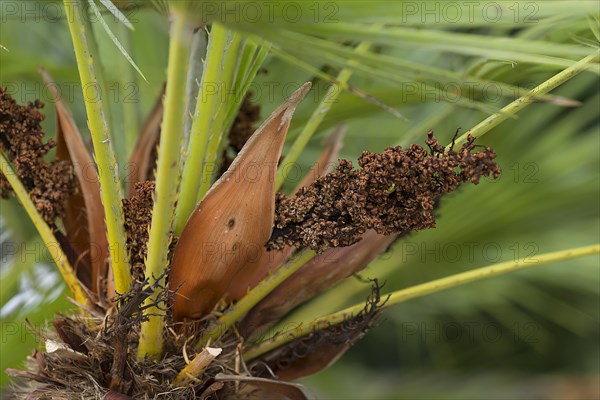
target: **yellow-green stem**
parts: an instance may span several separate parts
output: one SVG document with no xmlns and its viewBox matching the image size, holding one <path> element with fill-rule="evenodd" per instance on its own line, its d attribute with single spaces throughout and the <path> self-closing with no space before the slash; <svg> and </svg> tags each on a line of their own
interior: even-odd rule
<svg viewBox="0 0 600 400">
<path fill-rule="evenodd" d="M 583 71 L 589 70 L 591 64 L 599 62 L 599 53 L 597 52 L 584 58 L 575 64 L 560 72 L 533 89 L 528 93 L 507 105 L 498 112 L 488 117 L 461 136 L 455 141 L 455 146 L 460 146 L 465 143 L 469 134 L 476 138 L 482 136 L 509 118 L 512 118 L 515 114 L 534 102 L 539 98 L 572 78 Z M 449 150 L 451 145 L 447 145 L 445 150 Z"/>
<path fill-rule="evenodd" d="M 193 26 L 184 15 L 174 13 L 171 21 L 167 76 L 167 83 L 164 104 L 164 114 L 161 130 L 156 177 L 156 189 L 148 242 L 148 255 L 146 261 L 146 277 L 151 285 L 160 277 L 160 286 L 164 287 L 165 283 L 164 272 L 167 266 L 167 259 L 171 238 L 171 234 L 180 168 L 180 153 L 187 103 L 186 94 L 186 80 Z M 158 290 L 146 300 L 145 305 L 156 304 L 147 310 L 150 319 L 142 323 L 138 351 L 138 358 L 148 357 L 157 359 L 162 353 L 165 318 L 164 305 L 156 303 L 159 295 Z"/>
<path fill-rule="evenodd" d="M 202 170 L 202 178 L 196 201 L 199 202 L 209 190 L 212 184 L 215 173 L 216 164 L 222 139 L 225 134 L 225 118 L 227 114 L 228 108 L 238 94 L 231 91 L 234 87 L 235 70 L 239 60 L 240 56 L 239 52 L 241 43 L 241 38 L 239 34 L 231 32 L 232 36 L 224 52 L 225 56 L 223 62 L 221 84 L 223 86 L 222 94 L 219 99 L 219 105 L 213 118 L 211 133 L 206 150 L 205 161 Z"/>
<path fill-rule="evenodd" d="M 269 51 L 270 47 L 269 43 L 263 42 L 259 45 L 255 43 L 253 39 L 247 37 L 245 45 L 244 52 L 238 70 L 238 75 L 235 84 L 234 92 L 237 97 L 234 104 L 230 107 L 226 119 L 226 129 L 229 130 L 234 121 L 238 111 L 249 89 L 251 83 L 253 82 Z"/>
<path fill-rule="evenodd" d="M 258 44 L 249 38 L 245 38 L 243 44 L 236 78 L 234 84 L 234 92 L 238 97 L 235 99 L 237 103 L 241 103 L 243 93 L 242 88 L 246 82 L 246 79 L 251 70 L 252 62 L 257 54 Z M 227 121 L 236 107 L 229 107 L 228 116 Z"/>
<path fill-rule="evenodd" d="M 317 254 L 311 250 L 306 250 L 299 254 L 295 255 L 288 263 L 278 269 L 252 289 L 237 303 L 229 308 L 218 320 L 215 324 L 205 331 L 196 344 L 196 348 L 201 348 L 216 340 L 236 322 L 283 282 L 302 267 Z"/>
<path fill-rule="evenodd" d="M 57 266 L 59 271 L 77 302 L 85 306 L 90 305 L 89 300 L 66 256 L 59 245 L 51 229 L 39 214 L 30 198 L 27 190 L 23 185 L 3 152 L 0 152 L 0 170 L 7 179 L 17 197 L 27 213 L 30 219 L 34 224 L 39 234 Z"/>
<path fill-rule="evenodd" d="M 140 121 L 139 98 L 129 100 L 122 99 L 123 127 L 125 149 L 124 154 L 125 159 L 129 159 L 137 140 L 140 128 Z M 139 82 L 137 70 L 123 57 L 119 61 L 118 65 L 123 74 L 126 78 L 125 90 L 138 87 Z M 124 25 L 119 25 L 119 28 L 125 39 L 124 45 L 128 52 L 133 56 L 134 47 L 132 44 L 132 31 Z"/>
<path fill-rule="evenodd" d="M 105 213 L 107 233 L 116 292 L 123 293 L 130 289 L 131 281 L 128 253 L 126 247 L 126 238 L 121 200 L 121 188 L 116 159 L 112 145 L 112 141 L 107 120 L 105 104 L 103 101 L 101 87 L 96 65 L 94 61 L 98 59 L 89 25 L 86 21 L 85 10 L 80 0 L 64 0 L 68 23 L 72 39 L 82 86 L 89 128 L 93 142 L 95 158 L 98 168 L 98 172 L 101 188 L 101 198 Z"/>
<path fill-rule="evenodd" d="M 388 295 L 382 295 L 382 299 L 388 299 L 381 308 L 387 308 L 405 301 L 465 284 L 519 270 L 543 265 L 555 262 L 568 260 L 600 253 L 600 243 L 556 252 L 542 254 L 535 257 L 528 257 L 512 261 L 503 262 L 438 279 L 404 289 L 396 291 Z M 342 322 L 348 318 L 358 313 L 364 308 L 364 304 L 358 304 L 335 313 L 325 316 L 304 324 L 297 324 L 298 328 L 282 332 L 252 348 L 243 355 L 246 360 L 251 360 L 294 340 L 307 335 L 316 330 L 322 329 Z"/>
<path fill-rule="evenodd" d="M 336 102 L 341 92 L 341 86 L 347 83 L 353 73 L 348 69 L 342 69 L 336 79 L 337 83 L 330 86 L 326 94 L 305 125 L 302 131 L 294 142 L 278 168 L 276 179 L 276 188 L 279 189 L 283 184 L 287 176 L 285 172 L 291 170 L 288 167 L 296 162 L 305 148 L 309 141 L 316 131 L 330 109 L 332 105 Z M 367 52 L 371 45 L 369 42 L 363 42 L 357 46 L 354 53 L 361 54 Z"/>
<path fill-rule="evenodd" d="M 186 151 L 188 156 L 185 161 L 182 175 L 181 186 L 175 217 L 174 230 L 177 235 L 181 233 L 196 204 L 197 197 L 201 183 L 202 171 L 207 148 L 207 144 L 210 136 L 213 118 L 218 100 L 222 93 L 220 89 L 223 59 L 227 42 L 227 29 L 220 24 L 214 23 L 210 33 L 207 54 L 197 99 L 195 112 L 192 122 L 188 147 Z"/>
</svg>

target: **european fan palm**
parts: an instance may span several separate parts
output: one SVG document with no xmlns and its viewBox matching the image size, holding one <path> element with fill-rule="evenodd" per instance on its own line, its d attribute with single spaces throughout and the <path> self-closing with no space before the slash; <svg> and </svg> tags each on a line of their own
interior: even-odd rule
<svg viewBox="0 0 600 400">
<path fill-rule="evenodd" d="M 414 262 L 424 271 L 430 263 L 417 260 L 432 251 L 414 245 L 412 233 L 436 226 L 434 215 L 445 210 L 446 195 L 466 183 L 484 184 L 467 196 L 486 204 L 510 195 L 510 189 L 493 182 L 511 157 L 484 145 L 492 136 L 480 137 L 533 102 L 553 109 L 580 106 L 581 96 L 548 94 L 553 89 L 580 73 L 598 73 L 598 29 L 591 2 L 576 10 L 561 2 L 531 10 L 525 4 L 491 3 L 454 18 L 440 4 L 433 14 L 410 2 L 279 3 L 164 1 L 145 3 L 64 1 L 64 18 L 57 18 L 71 33 L 91 140 L 87 144 L 54 79 L 42 68 L 45 92 L 57 108 L 55 141 L 43 140 L 41 102 L 17 105 L 18 87 L 2 79 L 2 196 L 16 195 L 37 228 L 80 310 L 54 319 L 52 332 L 43 332 L 45 349 L 30 356 L 27 371 L 8 369 L 22 384 L 11 393 L 44 398 L 306 398 L 306 390 L 290 382 L 327 368 L 371 328 L 384 308 L 408 299 L 500 273 L 598 253 L 598 245 L 540 254 L 538 241 L 510 236 L 517 242 L 513 261 L 499 256 L 492 265 L 385 294 L 379 280 L 338 282 L 359 272 L 386 249 L 393 249 L 377 275 L 395 282 L 396 266 Z M 136 59 L 144 58 L 127 28 L 152 29 L 168 22 L 169 36 L 166 77 Z M 107 65 L 117 62 L 134 89 L 149 85 L 156 89 L 144 124 L 137 123 L 138 105 L 108 97 L 113 79 Z M 503 236 L 492 231 L 515 212 L 497 210 L 487 213 L 450 206 L 452 227 L 427 231 L 458 232 L 476 222 L 492 229 L 490 237 L 500 241 Z M 347 127 L 363 136 L 407 130 L 373 143 L 350 143 L 353 157 L 361 146 L 370 148 L 358 157 L 358 167 L 338 157 Z M 493 114 L 463 134 L 449 122 L 456 109 L 473 121 L 482 113 Z M 574 139 L 558 132 L 546 146 L 540 138 L 540 152 L 552 152 L 552 145 L 570 148 Z M 515 135 L 494 144 L 509 154 L 524 146 Z M 337 311 L 364 286 L 370 287 L 366 302 Z M 539 164 L 526 164 L 516 170 L 530 180 Z M 447 132 L 447 146 L 441 146 L 430 127 Z M 264 88 L 273 88 L 281 85 L 280 106 Z M 118 62 L 101 56 L 116 49 L 121 52 Z M 328 132 L 322 150 L 314 135 Z M 447 248 L 432 250 L 449 262 Z M 415 30 L 433 16 L 435 25 Z M 529 91 L 530 82 L 516 73 L 542 84 Z M 426 145 L 408 145 L 422 135 Z M 442 59 L 452 67 L 440 67 L 442 51 L 450 54 Z M 415 270 L 404 282 L 419 280 Z M 54 160 L 44 156 L 55 146 Z M 2 63 L 11 61 L 11 53 L 4 53 Z M 14 45 L 1 43 L 12 52 Z"/>
</svg>

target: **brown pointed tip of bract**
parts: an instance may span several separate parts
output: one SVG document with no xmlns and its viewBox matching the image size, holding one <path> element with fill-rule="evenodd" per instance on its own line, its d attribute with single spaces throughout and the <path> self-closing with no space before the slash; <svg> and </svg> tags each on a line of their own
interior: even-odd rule
<svg viewBox="0 0 600 400">
<path fill-rule="evenodd" d="M 294 92 L 284 104 L 287 104 L 289 109 L 290 106 L 295 107 L 299 102 L 303 100 L 306 95 L 310 90 L 312 86 L 312 82 L 306 82 L 298 89 Z"/>
<path fill-rule="evenodd" d="M 174 251 L 169 278 L 170 289 L 178 291 L 174 294 L 173 317 L 176 322 L 185 319 L 199 319 L 211 312 L 218 301 L 224 297 L 232 281 L 238 278 L 240 271 L 254 276 L 254 270 L 261 267 L 261 260 L 257 255 L 270 237 L 274 221 L 275 205 L 275 180 L 278 163 L 292 115 L 297 105 L 311 88 L 308 82 L 295 91 L 255 132 L 247 142 L 229 168 L 211 188 L 189 218 Z"/>
</svg>

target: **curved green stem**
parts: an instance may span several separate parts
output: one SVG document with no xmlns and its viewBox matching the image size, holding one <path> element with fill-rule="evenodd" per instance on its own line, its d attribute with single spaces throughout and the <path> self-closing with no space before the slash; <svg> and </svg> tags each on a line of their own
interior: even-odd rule
<svg viewBox="0 0 600 400">
<path fill-rule="evenodd" d="M 180 153 L 187 103 L 186 94 L 186 79 L 193 27 L 184 15 L 174 14 L 171 25 L 167 77 L 167 84 L 164 103 L 164 117 L 162 122 L 156 176 L 156 190 L 148 243 L 148 254 L 146 262 L 146 276 L 149 280 L 149 285 L 155 284 L 155 280 L 160 277 L 159 286 L 165 287 L 164 272 L 167 266 L 167 259 L 171 238 L 171 234 L 180 168 Z M 150 319 L 142 323 L 138 351 L 138 358 L 148 357 L 157 358 L 162 354 L 163 339 L 162 335 L 165 324 L 165 316 L 164 307 L 156 305 L 160 293 L 155 292 L 146 300 L 145 305 L 155 304 L 147 310 Z"/>
<path fill-rule="evenodd" d="M 237 97 L 232 105 L 229 109 L 228 113 L 225 119 L 226 123 L 226 129 L 229 130 L 234 121 L 238 111 L 249 89 L 250 85 L 254 80 L 258 72 L 271 48 L 270 44 L 266 42 L 261 42 L 260 45 L 254 43 L 255 38 L 246 38 L 244 50 L 235 82 L 235 87 L 234 92 Z"/>
<path fill-rule="evenodd" d="M 241 44 L 241 38 L 239 34 L 231 32 L 232 37 L 224 50 L 225 55 L 223 62 L 221 84 L 222 88 L 219 107 L 214 116 L 211 130 L 211 134 L 207 145 L 204 165 L 202 169 L 202 178 L 196 201 L 196 203 L 201 201 L 212 185 L 215 172 L 216 163 L 223 138 L 226 133 L 225 118 L 227 114 L 228 108 L 238 94 L 233 92 L 236 68 L 240 57 L 239 51 Z"/>
<path fill-rule="evenodd" d="M 27 190 L 23 185 L 3 152 L 0 152 L 0 170 L 7 179 L 17 197 L 27 213 L 30 219 L 34 224 L 39 234 L 57 266 L 59 271 L 77 302 L 85 306 L 90 305 L 89 300 L 66 256 L 59 245 L 51 229 L 39 214 L 30 198 Z"/>
<path fill-rule="evenodd" d="M 107 234 L 115 283 L 116 292 L 125 293 L 130 289 L 131 281 L 128 252 L 126 246 L 126 238 L 121 200 L 121 187 L 119 175 L 106 113 L 106 109 L 101 90 L 102 86 L 98 74 L 98 67 L 94 61 L 98 56 L 94 46 L 91 28 L 84 15 L 85 9 L 80 0 L 64 0 L 68 23 L 72 39 L 82 86 L 89 128 L 93 142 L 95 158 L 98 166 L 98 172 L 101 188 L 101 198 L 105 213 Z"/>
<path fill-rule="evenodd" d="M 192 123 L 187 151 L 189 158 L 185 161 L 182 176 L 181 185 L 175 219 L 174 228 L 175 234 L 180 234 L 184 227 L 195 206 L 201 182 L 203 166 L 207 149 L 207 144 L 209 140 L 214 116 L 219 98 L 222 94 L 221 81 L 223 59 L 227 42 L 227 29 L 222 25 L 214 23 L 210 32 L 206 60 L 198 93 L 195 112 Z"/>
<path fill-rule="evenodd" d="M 488 117 L 471 129 L 457 139 L 454 146 L 460 146 L 465 143 L 469 134 L 476 138 L 482 136 L 529 105 L 535 102 L 535 100 L 541 96 L 546 94 L 557 87 L 566 82 L 581 72 L 588 70 L 593 63 L 597 63 L 599 59 L 599 54 L 597 52 L 584 58 L 575 64 L 560 72 L 533 89 L 528 93 L 507 105 L 498 112 Z M 445 150 L 449 150 L 451 145 L 447 145 Z"/>
<path fill-rule="evenodd" d="M 246 92 L 243 91 L 243 87 L 247 80 L 246 78 L 251 70 L 252 62 L 254 61 L 257 54 L 258 44 L 248 37 L 243 40 L 240 52 L 237 71 L 233 84 L 233 92 L 235 96 L 232 101 L 228 104 L 226 116 L 224 120 L 227 128 L 230 122 L 234 119 L 238 112 Z"/>
<path fill-rule="evenodd" d="M 196 348 L 201 348 L 216 340 L 236 322 L 283 282 L 302 267 L 317 254 L 311 250 L 307 250 L 295 256 L 286 264 L 278 269 L 252 289 L 237 303 L 229 308 L 218 320 L 215 324 L 207 329 L 200 338 L 196 344 Z"/>
<path fill-rule="evenodd" d="M 140 128 L 140 118 L 139 99 L 137 92 L 135 100 L 122 100 L 123 129 L 124 139 L 124 159 L 129 159 L 137 141 Z M 125 89 L 132 87 L 138 87 L 139 82 L 137 70 L 123 57 L 119 59 L 118 67 L 125 78 Z M 118 25 L 118 28 L 124 37 L 124 46 L 131 55 L 134 56 L 133 51 L 132 34 L 131 30 L 124 25 Z"/>
<path fill-rule="evenodd" d="M 556 252 L 541 254 L 534 258 L 529 257 L 512 261 L 503 262 L 438 279 L 397 291 L 387 295 L 381 297 L 387 300 L 381 309 L 387 308 L 405 301 L 465 284 L 519 270 L 543 265 L 555 262 L 568 260 L 600 253 L 600 243 Z M 340 323 L 364 309 L 364 304 L 359 304 L 317 319 L 305 324 L 299 324 L 298 328 L 282 332 L 250 349 L 244 355 L 245 360 L 251 360 L 294 340 L 307 335 L 316 330 Z"/>
</svg>

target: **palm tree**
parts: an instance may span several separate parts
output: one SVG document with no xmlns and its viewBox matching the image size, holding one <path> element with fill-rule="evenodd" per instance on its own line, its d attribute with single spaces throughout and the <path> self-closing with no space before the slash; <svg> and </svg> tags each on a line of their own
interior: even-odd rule
<svg viewBox="0 0 600 400">
<path fill-rule="evenodd" d="M 465 7 L 442 3 L 384 2 L 238 2 L 158 1 L 145 3 L 77 0 L 59 4 L 39 2 L 6 6 L 3 33 L 2 150 L 3 196 L 14 194 L 20 202 L 3 202 L 3 261 L 3 347 L 20 341 L 26 350 L 36 338 L 21 339 L 18 284 L 37 274 L 41 287 L 25 293 L 42 294 L 39 255 L 51 256 L 76 304 L 59 317 L 47 306 L 21 311 L 33 321 L 52 317 L 52 331 L 40 331 L 45 350 L 35 352 L 26 370 L 6 370 L 26 383 L 11 392 L 51 398 L 125 398 L 140 396 L 263 398 L 306 398 L 306 390 L 292 381 L 326 369 L 373 326 L 384 309 L 404 301 L 505 272 L 567 260 L 554 268 L 538 269 L 440 294 L 384 314 L 392 320 L 382 338 L 403 338 L 395 346 L 412 365 L 449 366 L 485 365 L 481 356 L 469 354 L 475 343 L 500 364 L 504 354 L 519 354 L 523 344 L 546 355 L 557 341 L 569 341 L 582 348 L 577 357 L 564 353 L 555 366 L 593 373 L 595 367 L 580 368 L 583 355 L 594 363 L 589 341 L 598 336 L 595 320 L 598 276 L 590 256 L 599 253 L 597 209 L 597 106 L 598 26 L 592 3 L 484 3 Z M 21 107 L 25 82 L 37 82 L 35 94 L 56 105 L 54 142 L 43 142 L 41 103 Z M 42 68 L 43 86 L 30 57 L 52 22 L 53 44 L 73 42 L 74 61 L 68 45 L 47 53 L 44 64 L 60 82 Z M 44 23 L 18 25 L 28 6 L 34 7 Z M 32 220 L 39 236 L 19 232 L 18 216 Z M 336 162 L 343 142 L 346 159 L 359 156 L 357 169 L 348 161 Z M 434 360 L 424 361 L 409 344 L 412 339 Z M 64 91 L 65 84 L 75 72 L 78 90 Z M 65 294 L 54 295 L 56 309 L 66 309 Z M 29 44 L 24 29 L 39 33 L 37 42 Z M 523 361 L 513 357 L 504 364 L 515 370 Z M 449 328 L 469 339 L 455 343 Z M 18 258 L 34 247 L 34 259 Z M 350 384 L 347 396 L 362 390 Z M 364 395 L 374 396 L 374 389 L 367 384 Z M 55 145 L 55 161 L 45 156 Z M 86 118 L 89 134 L 79 130 Z M 430 128 L 448 145 L 441 146 Z"/>
</svg>

